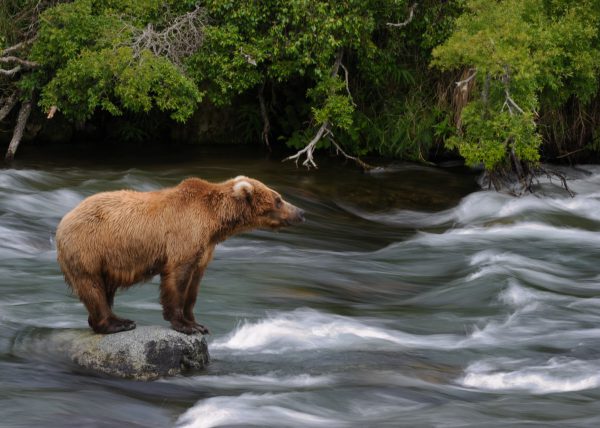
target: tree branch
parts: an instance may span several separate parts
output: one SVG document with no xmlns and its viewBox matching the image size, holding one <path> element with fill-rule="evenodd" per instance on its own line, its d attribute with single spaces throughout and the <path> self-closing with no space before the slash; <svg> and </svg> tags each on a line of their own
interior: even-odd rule
<svg viewBox="0 0 600 428">
<path fill-rule="evenodd" d="M 523 110 L 512 98 L 510 94 L 509 88 L 510 84 L 510 74 L 508 66 L 504 65 L 505 74 L 501 78 L 502 82 L 504 86 L 505 97 L 505 101 L 502 108 L 508 107 L 510 115 L 514 115 L 513 109 L 516 109 L 519 114 L 525 114 Z"/>
<path fill-rule="evenodd" d="M 3 50 L 0 54 L 0 56 L 4 56 L 17 51 L 33 43 L 35 39 L 33 38 L 16 44 Z"/>
<path fill-rule="evenodd" d="M 318 168 L 313 157 L 316 146 L 323 137 L 327 137 L 330 142 L 335 148 L 338 155 L 342 154 L 345 158 L 353 161 L 366 171 L 375 168 L 366 163 L 359 158 L 346 153 L 339 144 L 335 141 L 333 133 L 330 128 L 330 123 L 327 119 L 321 125 L 313 139 L 301 150 L 295 154 L 284 159 L 282 161 L 294 160 L 296 165 L 302 156 L 306 156 L 302 165 L 310 169 L 310 167 Z M 332 68 L 331 76 L 334 77 L 338 75 L 340 67 L 344 70 L 345 84 L 348 95 L 353 105 L 356 106 L 353 100 L 349 87 L 349 74 L 347 68 L 342 64 L 343 50 L 340 50 L 336 56 L 335 62 Z"/>
<path fill-rule="evenodd" d="M 0 75 L 9 76 L 13 76 L 18 73 L 22 70 L 22 66 L 18 65 L 13 68 L 8 70 L 0 68 Z"/>
<path fill-rule="evenodd" d="M 0 63 L 16 63 L 26 68 L 34 68 L 39 66 L 39 64 L 35 62 L 26 60 L 13 56 L 3 56 L 1 57 L 0 58 Z"/>
<path fill-rule="evenodd" d="M 147 50 L 151 51 L 154 55 L 166 57 L 174 63 L 181 66 L 184 59 L 197 51 L 204 40 L 204 28 L 206 21 L 206 12 L 202 7 L 198 6 L 192 11 L 176 17 L 163 29 L 157 32 L 151 24 L 141 31 L 132 27 L 135 36 L 131 44 L 136 57 L 141 55 L 142 51 Z"/>
<path fill-rule="evenodd" d="M 52 105 L 47 114 L 47 119 L 52 119 L 57 111 L 58 109 L 59 108 L 55 105 Z"/>
<path fill-rule="evenodd" d="M 345 82 L 346 90 L 352 104 L 352 105 L 356 107 L 356 104 L 353 99 L 352 95 L 350 91 L 349 84 L 349 73 L 346 67 L 340 61 L 340 67 L 343 69 L 345 77 Z"/>
<path fill-rule="evenodd" d="M 470 69 L 474 72 L 471 75 L 464 79 L 456 82 L 455 83 L 459 89 L 463 90 L 468 84 L 477 74 L 477 69 Z"/>
<path fill-rule="evenodd" d="M 509 111 L 512 116 L 513 112 L 513 108 L 517 110 L 520 114 L 524 114 L 524 112 L 522 108 L 514 101 L 510 95 L 508 88 L 505 88 L 505 104 L 509 109 Z"/>
<path fill-rule="evenodd" d="M 298 165 L 298 161 L 302 155 L 307 156 L 302 165 L 310 169 L 311 166 L 316 169 L 318 168 L 313 158 L 313 154 L 317 144 L 321 139 L 327 130 L 329 126 L 329 122 L 325 121 L 321 126 L 317 132 L 314 138 L 301 150 L 296 153 L 296 154 L 283 159 L 283 161 L 291 160 L 295 161 L 296 166 Z"/>
<path fill-rule="evenodd" d="M 359 165 L 364 171 L 368 171 L 375 168 L 373 166 L 366 163 L 360 159 L 360 158 L 348 155 L 333 138 L 333 133 L 329 132 L 328 138 L 335 148 L 337 153 L 340 154 L 340 153 L 346 158 L 353 161 Z"/>
<path fill-rule="evenodd" d="M 311 166 L 317 169 L 317 166 L 313 158 L 313 154 L 317 144 L 326 133 L 332 133 L 329 129 L 330 124 L 329 120 L 325 120 L 321 125 L 315 136 L 304 148 L 296 153 L 296 154 L 283 159 L 283 162 L 289 160 L 294 160 L 297 167 L 298 161 L 303 154 L 307 157 L 302 165 L 310 169 Z M 343 56 L 343 51 L 341 48 L 337 54 L 330 76 L 335 77 L 339 72 Z"/>
<path fill-rule="evenodd" d="M 386 23 L 386 25 L 392 27 L 401 28 L 407 26 L 413 19 L 415 10 L 419 2 L 415 2 L 409 9 L 409 14 L 406 20 L 402 22 L 398 23 L 389 23 L 391 22 Z"/>
</svg>

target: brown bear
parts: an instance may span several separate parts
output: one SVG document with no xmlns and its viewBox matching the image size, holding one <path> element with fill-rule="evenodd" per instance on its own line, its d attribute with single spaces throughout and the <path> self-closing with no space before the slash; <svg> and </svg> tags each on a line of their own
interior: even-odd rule
<svg viewBox="0 0 600 428">
<path fill-rule="evenodd" d="M 257 228 L 269 228 L 276 229 L 304 221 L 302 210 L 283 200 L 279 194 L 257 180 L 240 176 L 221 183 L 211 183 L 198 178 L 188 178 L 175 187 L 147 192 L 126 190 L 100 193 L 87 198 L 61 219 L 56 232 L 57 256 L 58 262 L 68 284 L 84 304 L 89 314 L 88 323 L 95 332 L 106 334 L 135 329 L 135 322 L 115 316 L 111 310 L 116 289 L 126 288 L 160 274 L 160 300 L 163 307 L 163 316 L 175 330 L 188 334 L 209 333 L 205 327 L 196 323 L 193 311 L 201 278 L 217 244 L 235 234 Z"/>
</svg>

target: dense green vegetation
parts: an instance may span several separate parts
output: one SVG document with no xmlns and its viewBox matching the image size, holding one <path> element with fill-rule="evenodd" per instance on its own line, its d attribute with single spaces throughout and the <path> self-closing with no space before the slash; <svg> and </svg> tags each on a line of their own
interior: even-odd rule
<svg viewBox="0 0 600 428">
<path fill-rule="evenodd" d="M 17 124 L 26 115 L 22 108 L 30 104 L 46 112 L 58 111 L 65 118 L 79 124 L 107 115 L 119 117 L 135 129 L 135 117 L 146 115 L 183 123 L 194 120 L 195 111 L 226 111 L 241 131 L 236 141 L 260 141 L 303 149 L 296 159 L 311 166 L 313 149 L 330 148 L 350 156 L 373 154 L 425 162 L 445 149 L 455 149 L 470 165 L 483 164 L 489 172 L 515 171 L 521 177 L 542 159 L 567 155 L 593 158 L 600 148 L 598 103 L 600 4 L 597 0 L 450 0 L 446 1 L 378 0 L 208 0 L 201 2 L 190 0 L 5 0 L 0 7 L 0 44 L 3 48 L 0 83 L 3 110 L 19 105 L 8 118 Z"/>
</svg>

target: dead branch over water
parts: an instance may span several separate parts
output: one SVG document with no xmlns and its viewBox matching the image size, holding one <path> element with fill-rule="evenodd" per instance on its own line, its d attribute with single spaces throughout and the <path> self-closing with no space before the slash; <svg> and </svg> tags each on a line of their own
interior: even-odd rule
<svg viewBox="0 0 600 428">
<path fill-rule="evenodd" d="M 204 28 L 206 24 L 206 11 L 199 6 L 192 11 L 176 17 L 161 30 L 156 30 L 152 24 L 148 24 L 143 30 L 134 29 L 134 38 L 131 46 L 136 57 L 139 57 L 144 50 L 148 50 L 157 56 L 165 57 L 179 66 L 183 64 L 184 59 L 195 53 L 202 44 L 204 40 Z"/>
</svg>

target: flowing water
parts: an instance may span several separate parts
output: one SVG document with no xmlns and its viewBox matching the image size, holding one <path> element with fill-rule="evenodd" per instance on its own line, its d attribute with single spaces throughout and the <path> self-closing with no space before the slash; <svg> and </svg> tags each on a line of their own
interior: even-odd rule
<svg viewBox="0 0 600 428">
<path fill-rule="evenodd" d="M 458 169 L 444 169 L 398 164 L 365 176 L 350 167 L 329 165 L 311 173 L 287 164 L 247 156 L 190 154 L 183 159 L 114 159 L 92 162 L 43 159 L 21 161 L 14 169 L 0 170 L 0 427 L 195 427 L 236 426 L 317 427 L 391 427 L 600 426 L 600 166 L 566 169 L 574 199 L 549 182 L 541 185 L 537 196 L 518 198 L 478 189 L 475 174 Z M 259 231 L 238 236 L 220 245 L 203 281 L 196 310 L 198 320 L 212 329 L 209 344 L 212 360 L 207 370 L 153 382 L 136 382 L 95 376 L 75 366 L 43 339 L 56 330 L 87 327 L 87 315 L 82 305 L 69 292 L 57 267 L 53 235 L 60 218 L 86 196 L 102 191 L 126 188 L 149 190 L 171 185 L 190 175 L 221 180 L 241 174 L 261 179 L 308 212 L 306 224 L 279 232 Z M 162 320 L 156 280 L 117 295 L 115 313 L 136 320 L 138 325 L 167 324 Z"/>
</svg>

